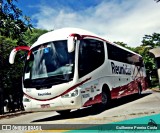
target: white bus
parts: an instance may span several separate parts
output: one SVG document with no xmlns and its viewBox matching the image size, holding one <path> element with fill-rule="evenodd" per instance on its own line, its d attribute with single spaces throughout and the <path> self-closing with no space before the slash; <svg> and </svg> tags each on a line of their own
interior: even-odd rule
<svg viewBox="0 0 160 133">
<path fill-rule="evenodd" d="M 20 50 L 26 50 L 28 53 L 26 60 L 24 69 L 23 82 L 23 88 L 24 96 L 23 100 L 24 106 L 26 110 L 35 111 L 39 111 L 54 110 L 62 114 L 68 113 L 71 109 L 77 109 L 96 104 L 100 104 L 106 107 L 110 100 L 120 98 L 124 96 L 136 93 L 141 94 L 141 92 L 147 88 L 146 80 L 146 76 L 144 64 L 141 56 L 127 49 L 113 43 L 111 43 L 100 37 L 90 32 L 81 29 L 73 28 L 63 28 L 61 29 L 52 31 L 44 34 L 40 36 L 36 42 L 30 47 L 24 46 L 20 46 L 13 49 L 10 55 L 9 62 L 13 65 L 16 53 Z"/>
</svg>

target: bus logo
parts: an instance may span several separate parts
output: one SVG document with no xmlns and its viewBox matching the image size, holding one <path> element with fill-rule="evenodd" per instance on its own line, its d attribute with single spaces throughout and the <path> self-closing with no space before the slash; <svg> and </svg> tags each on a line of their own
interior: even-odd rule
<svg viewBox="0 0 160 133">
<path fill-rule="evenodd" d="M 120 66 L 116 65 L 112 62 L 111 61 L 112 73 L 115 74 L 120 74 L 131 75 L 131 68 L 127 67 L 127 65 L 123 64 L 123 66 Z"/>
<path fill-rule="evenodd" d="M 38 93 L 38 96 L 51 95 L 51 93 L 46 92 L 44 93 Z"/>
</svg>

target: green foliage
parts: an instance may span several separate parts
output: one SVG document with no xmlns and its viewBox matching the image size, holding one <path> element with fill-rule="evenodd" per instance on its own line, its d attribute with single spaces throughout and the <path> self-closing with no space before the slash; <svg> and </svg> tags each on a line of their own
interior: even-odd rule
<svg viewBox="0 0 160 133">
<path fill-rule="evenodd" d="M 144 50 L 143 51 L 142 55 L 144 59 L 146 66 L 147 70 L 150 71 L 151 71 L 156 68 L 155 64 L 154 59 L 149 52 L 149 50 L 153 48 L 158 47 L 160 46 L 160 34 L 158 33 L 154 33 L 151 35 L 145 35 L 143 38 L 141 48 L 142 46 Z"/>
<path fill-rule="evenodd" d="M 139 46 L 135 48 L 131 47 L 130 47 L 126 44 L 122 42 L 113 42 L 115 43 L 126 48 L 131 50 L 141 55 L 143 58 L 146 68 L 146 69 L 148 72 L 154 70 L 156 67 L 154 60 L 154 58 L 150 55 L 149 50 L 153 48 L 158 47 L 160 46 L 160 34 L 158 33 L 154 33 L 151 35 L 146 35 L 144 36 L 142 41 L 142 45 Z"/>
<path fill-rule="evenodd" d="M 1 36 L 4 36 L 9 37 L 13 39 L 16 39 L 21 40 L 22 38 L 23 33 L 26 31 L 28 30 L 26 29 L 31 29 L 32 25 L 30 23 L 30 18 L 28 17 L 23 15 L 21 10 L 15 5 L 16 1 L 17 0 L 0 0 L 0 19 L 1 17 L 0 24 L 0 30 Z"/>
<path fill-rule="evenodd" d="M 130 50 L 133 51 L 134 51 L 134 48 L 128 46 L 126 43 L 122 42 L 113 42 L 115 43 Z"/>
<path fill-rule="evenodd" d="M 22 82 L 19 82 L 21 78 L 22 72 L 22 67 L 23 63 L 20 61 L 20 57 L 19 59 L 17 57 L 16 63 L 14 65 L 10 65 L 8 61 L 9 55 L 12 49 L 16 46 L 16 42 L 18 41 L 14 40 L 10 39 L 12 38 L 3 37 L 5 36 L 0 36 L 0 63 L 1 69 L 0 73 L 1 77 L 1 86 L 7 94 L 8 93 L 12 93 L 12 91 L 19 89 L 21 89 L 21 86 L 19 84 Z M 22 55 L 18 54 L 17 56 L 19 57 Z M 14 90 L 12 89 L 13 87 L 14 89 Z"/>
<path fill-rule="evenodd" d="M 25 32 L 24 38 L 24 42 L 29 46 L 30 46 L 37 40 L 39 36 L 49 31 L 45 30 L 39 29 L 32 29 L 32 31 L 28 30 Z"/>
<path fill-rule="evenodd" d="M 153 58 L 150 56 L 148 47 L 144 46 L 142 46 L 142 45 L 137 47 L 134 49 L 134 53 L 135 52 L 141 55 L 143 58 L 144 63 L 147 71 L 151 71 L 151 70 L 155 69 L 155 67 L 154 58 Z"/>
<path fill-rule="evenodd" d="M 143 58 L 144 63 L 146 68 L 147 74 L 149 73 L 152 74 L 150 73 L 154 74 L 151 76 L 154 77 L 154 82 L 152 79 L 152 84 L 153 86 L 157 84 L 158 84 L 157 74 L 155 74 L 156 65 L 154 59 L 149 52 L 149 50 L 156 47 L 160 47 L 160 34 L 158 33 L 154 33 L 151 35 L 145 35 L 142 40 L 142 45 L 139 46 L 135 48 L 130 47 L 126 46 L 128 45 L 122 42 L 115 42 L 115 43 L 131 50 L 141 55 Z"/>
<path fill-rule="evenodd" d="M 20 42 L 18 39 L 14 39 L 14 41 L 12 38 L 4 36 L 0 36 L 0 70 L 1 68 L 0 75 L 1 79 L 0 80 L 1 82 L 0 87 L 4 88 L 5 94 L 13 93 L 12 94 L 18 91 L 21 91 L 22 87 L 21 86 L 22 82 L 21 84 L 23 70 L 24 64 L 24 60 L 20 59 L 25 55 L 25 52 L 18 52 L 15 59 L 15 63 L 13 65 L 9 64 L 9 57 L 11 50 L 17 46 L 22 45 L 27 45 L 25 44 L 31 45 L 36 41 L 39 36 L 47 32 L 47 30 L 35 29 L 31 30 L 33 31 L 28 30 L 24 33 L 22 37 L 23 41 Z"/>
<path fill-rule="evenodd" d="M 156 48 L 154 47 L 160 46 L 160 33 L 154 33 L 151 35 L 146 35 L 143 37 L 142 44 L 143 42 L 142 46 L 148 46 L 146 47 Z"/>
<path fill-rule="evenodd" d="M 26 16 L 23 15 L 21 10 L 16 6 L 16 0 L 0 0 L 0 46 L 0 89 L 2 88 L 5 93 L 3 94 L 14 93 L 12 92 L 17 93 L 17 92 L 22 90 L 21 83 L 21 79 L 23 67 L 23 63 L 21 60 L 21 53 L 18 53 L 17 56 L 16 60 L 14 65 L 10 65 L 8 61 L 11 50 L 18 45 L 24 45 L 24 43 L 22 44 L 24 36 L 24 34 L 29 28 L 30 30 L 32 26 L 30 23 L 30 18 Z"/>
<path fill-rule="evenodd" d="M 127 44 L 123 43 L 125 42 L 121 42 L 117 41 L 119 42 L 113 42 L 119 45 L 124 47 L 128 47 Z"/>
</svg>

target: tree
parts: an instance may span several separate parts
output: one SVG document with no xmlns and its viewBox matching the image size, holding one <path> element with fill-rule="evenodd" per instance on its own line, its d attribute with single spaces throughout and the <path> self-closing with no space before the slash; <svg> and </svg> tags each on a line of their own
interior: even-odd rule
<svg viewBox="0 0 160 133">
<path fill-rule="evenodd" d="M 149 52 L 150 49 L 155 48 L 160 46 L 160 34 L 158 33 L 154 33 L 151 35 L 146 35 L 143 37 L 142 44 L 140 47 L 144 50 L 141 51 L 141 54 L 143 57 L 147 71 L 147 73 L 154 73 L 152 74 L 155 78 L 153 79 L 156 81 L 152 81 L 155 83 L 153 84 L 158 84 L 157 74 L 156 69 L 156 65 L 153 57 Z"/>
<path fill-rule="evenodd" d="M 113 43 L 115 43 L 130 50 L 133 51 L 134 51 L 134 48 L 133 47 L 129 47 L 126 43 L 122 42 L 118 42 L 120 41 L 116 42 Z"/>
<path fill-rule="evenodd" d="M 9 54 L 13 48 L 14 47 L 18 45 L 21 45 L 23 41 L 23 36 L 25 32 L 29 29 L 31 29 L 32 25 L 30 23 L 30 18 L 26 16 L 23 15 L 21 10 L 16 6 L 16 0 L 0 0 L 0 46 L 0 92 L 0 114 L 4 113 L 3 112 L 2 110 L 3 106 L 3 97 L 1 97 L 2 95 L 5 96 L 5 94 L 16 92 L 16 93 L 22 89 L 21 86 L 21 82 L 19 82 L 21 78 L 22 68 L 22 62 L 18 62 L 16 65 L 16 67 L 12 66 L 8 63 L 8 60 Z M 14 90 L 15 88 L 20 90 Z M 18 57 L 20 55 L 19 53 Z"/>
<path fill-rule="evenodd" d="M 160 46 L 160 33 L 154 33 L 151 35 L 145 35 L 143 38 L 142 42 L 142 46 L 147 46 L 148 48 L 148 46 L 152 48 L 154 48 L 158 46 Z"/>
<path fill-rule="evenodd" d="M 113 42 L 121 46 L 126 47 L 127 47 L 127 44 L 123 43 L 125 42 L 121 42 L 117 41 L 119 42 Z"/>
<path fill-rule="evenodd" d="M 39 36 L 49 31 L 45 30 L 39 29 L 32 29 L 32 31 L 28 30 L 25 32 L 24 38 L 24 42 L 29 46 L 33 44 L 38 38 Z"/>
<path fill-rule="evenodd" d="M 156 68 L 154 61 L 154 58 L 150 56 L 152 55 L 149 54 L 149 50 L 153 48 L 158 47 L 160 46 L 160 34 L 158 33 L 154 33 L 151 35 L 145 35 L 143 38 L 141 47 L 145 48 L 144 49 L 143 53 L 142 54 L 143 58 L 145 59 L 146 67 L 148 70 L 152 70 Z"/>
<path fill-rule="evenodd" d="M 30 18 L 22 14 L 22 11 L 14 4 L 18 1 L 14 0 L 0 0 L 0 19 L 1 17 L 0 24 L 0 30 L 1 36 L 11 37 L 12 38 L 16 39 L 21 40 L 22 36 L 25 31 L 27 31 L 27 29 L 31 29 L 32 25 L 30 23 Z"/>
<path fill-rule="evenodd" d="M 151 35 L 146 35 L 143 37 L 142 44 L 141 46 L 135 48 L 135 52 L 139 53 L 143 57 L 147 71 L 151 71 L 156 68 L 154 61 L 154 57 L 153 59 L 149 53 L 149 50 L 156 47 L 160 46 L 160 34 L 158 33 L 154 33 Z"/>
<path fill-rule="evenodd" d="M 144 36 L 142 41 L 142 45 L 135 48 L 131 47 L 129 47 L 126 43 L 120 42 L 113 42 L 115 43 L 130 50 L 135 52 L 139 54 L 143 57 L 143 61 L 144 61 L 147 72 L 148 73 L 150 71 L 155 69 L 156 67 L 154 62 L 154 58 L 151 57 L 149 53 L 149 49 L 153 47 L 160 46 L 160 34 L 156 33 L 151 34 L 153 35 L 146 35 Z"/>
<path fill-rule="evenodd" d="M 141 46 L 143 45 L 137 47 L 134 49 L 134 53 L 135 52 L 139 54 L 143 57 L 143 59 L 147 72 L 151 71 L 151 70 L 155 69 L 155 66 L 154 59 L 150 56 L 149 51 L 150 48 L 145 46 Z"/>
</svg>

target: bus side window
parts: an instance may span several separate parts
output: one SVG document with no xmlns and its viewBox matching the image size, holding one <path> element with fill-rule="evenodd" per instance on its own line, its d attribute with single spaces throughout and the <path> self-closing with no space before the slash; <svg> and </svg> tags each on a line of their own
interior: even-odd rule
<svg viewBox="0 0 160 133">
<path fill-rule="evenodd" d="M 133 56 L 135 55 L 125 50 L 111 44 L 107 43 L 106 42 L 108 54 L 108 59 L 116 61 L 125 63 L 132 64 L 134 63 L 134 61 L 132 57 Z"/>
<path fill-rule="evenodd" d="M 84 39 L 86 40 L 81 40 L 79 50 L 79 77 L 85 76 L 87 74 L 91 72 L 102 65 L 104 61 L 105 56 L 104 53 L 104 46 L 103 42 L 97 40 L 89 39 Z"/>
</svg>

